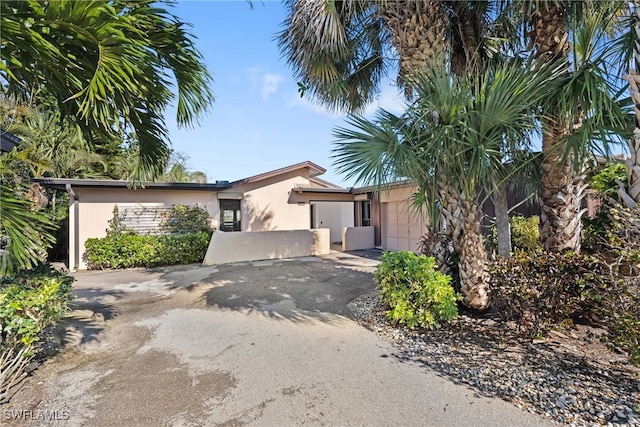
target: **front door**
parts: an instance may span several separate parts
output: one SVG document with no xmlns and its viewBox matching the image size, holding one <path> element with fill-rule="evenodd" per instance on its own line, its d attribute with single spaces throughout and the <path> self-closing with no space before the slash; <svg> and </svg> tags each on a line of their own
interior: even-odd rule
<svg viewBox="0 0 640 427">
<path fill-rule="evenodd" d="M 220 203 L 221 216 L 220 221 L 220 227 L 222 231 L 228 232 L 241 231 L 241 209 L 240 200 L 221 200 Z"/>
</svg>

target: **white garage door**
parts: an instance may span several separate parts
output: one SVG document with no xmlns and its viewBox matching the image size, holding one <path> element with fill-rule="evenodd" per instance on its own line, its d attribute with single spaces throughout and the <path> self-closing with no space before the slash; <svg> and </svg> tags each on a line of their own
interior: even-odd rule
<svg viewBox="0 0 640 427">
<path fill-rule="evenodd" d="M 419 238 L 423 235 L 426 230 L 424 223 L 412 209 L 410 205 L 406 202 L 389 202 L 382 204 L 383 218 L 383 248 L 387 250 L 404 250 L 417 251 Z"/>
</svg>

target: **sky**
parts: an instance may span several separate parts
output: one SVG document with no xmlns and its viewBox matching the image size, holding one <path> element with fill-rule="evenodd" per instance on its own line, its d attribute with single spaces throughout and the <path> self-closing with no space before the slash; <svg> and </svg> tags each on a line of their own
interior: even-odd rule
<svg viewBox="0 0 640 427">
<path fill-rule="evenodd" d="M 331 133 L 336 126 L 345 126 L 344 115 L 331 112 L 308 99 L 300 97 L 292 69 L 281 56 L 274 38 L 286 16 L 286 10 L 280 1 L 252 1 L 253 9 L 247 1 L 180 1 L 172 8 L 172 13 L 193 26 L 190 32 L 197 37 L 195 43 L 214 79 L 212 87 L 216 100 L 209 112 L 194 129 L 177 129 L 174 109 L 168 109 L 166 118 L 173 149 L 190 157 L 187 164 L 190 169 L 206 172 L 209 182 L 224 180 L 233 181 L 308 160 L 328 170 L 321 178 L 345 187 L 353 187 L 354 183 L 337 174 L 332 166 L 331 152 L 335 139 Z M 389 83 L 382 88 L 380 98 L 367 109 L 370 115 L 379 106 L 398 113 L 402 107 L 402 99 L 394 85 Z"/>
</svg>

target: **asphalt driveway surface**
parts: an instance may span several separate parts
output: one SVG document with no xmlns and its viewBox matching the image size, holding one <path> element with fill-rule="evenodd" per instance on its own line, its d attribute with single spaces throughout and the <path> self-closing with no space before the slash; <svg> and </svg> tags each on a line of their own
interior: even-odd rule
<svg viewBox="0 0 640 427">
<path fill-rule="evenodd" d="M 352 320 L 347 304 L 356 297 L 374 290 L 371 275 L 378 261 L 335 252 L 328 257 L 246 263 L 209 267 L 191 266 L 161 269 L 77 273 L 73 310 L 62 325 L 66 330 L 62 352 L 41 366 L 30 382 L 31 391 L 37 385 L 43 395 L 29 408 L 20 408 L 17 402 L 11 410 L 31 409 L 29 425 L 112 426 L 373 425 L 377 426 L 432 425 L 444 426 L 511 425 L 545 425 L 546 421 L 498 399 L 479 396 L 470 388 L 456 384 L 425 368 L 397 357 L 395 349 Z M 18 419 L 9 420 L 5 409 L 3 421 L 17 423 Z"/>
</svg>

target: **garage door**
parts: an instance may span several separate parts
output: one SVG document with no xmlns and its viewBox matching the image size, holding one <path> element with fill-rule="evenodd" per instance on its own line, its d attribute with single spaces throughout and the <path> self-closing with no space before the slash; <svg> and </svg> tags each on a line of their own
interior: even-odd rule
<svg viewBox="0 0 640 427">
<path fill-rule="evenodd" d="M 412 210 L 411 206 L 406 202 L 390 202 L 382 204 L 383 218 L 383 228 L 382 232 L 383 238 L 383 248 L 387 250 L 404 250 L 417 251 L 419 238 L 423 235 L 426 230 L 424 223 Z"/>
</svg>

